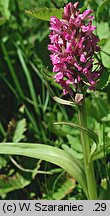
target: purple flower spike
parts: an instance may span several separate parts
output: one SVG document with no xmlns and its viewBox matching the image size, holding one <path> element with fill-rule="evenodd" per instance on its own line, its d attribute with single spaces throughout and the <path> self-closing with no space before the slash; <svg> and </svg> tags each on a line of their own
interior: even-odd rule
<svg viewBox="0 0 110 216">
<path fill-rule="evenodd" d="M 101 74 L 102 70 L 102 65 L 97 62 L 97 69 L 93 70 L 94 58 L 94 54 L 100 50 L 98 44 L 99 40 L 97 36 L 93 32 L 97 27 L 92 25 L 92 20 L 95 18 L 91 14 L 93 11 L 89 9 L 81 13 L 78 9 L 78 2 L 74 3 L 76 4 L 69 3 L 64 7 L 64 11 L 62 17 L 62 21 L 53 16 L 50 20 L 50 28 L 51 32 L 49 36 L 51 43 L 48 47 L 52 54 L 50 56 L 53 66 L 53 72 L 56 73 L 54 77 L 57 83 L 58 83 L 62 86 L 64 94 L 68 93 L 72 94 L 72 90 L 70 85 L 73 85 L 76 90 L 81 90 L 85 85 L 91 89 L 95 90 L 97 82 Z"/>
</svg>

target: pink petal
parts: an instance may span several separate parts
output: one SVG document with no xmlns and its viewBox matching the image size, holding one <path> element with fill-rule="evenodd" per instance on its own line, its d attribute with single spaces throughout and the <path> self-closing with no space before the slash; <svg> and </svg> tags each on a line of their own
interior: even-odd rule
<svg viewBox="0 0 110 216">
<path fill-rule="evenodd" d="M 76 63 L 74 63 L 74 65 L 80 72 L 82 69 L 82 67 Z"/>
<path fill-rule="evenodd" d="M 81 54 L 80 59 L 80 61 L 84 63 L 84 62 L 88 61 L 87 60 L 84 54 Z"/>
<path fill-rule="evenodd" d="M 94 11 L 89 9 L 87 10 L 86 10 L 82 13 L 80 17 L 81 17 L 82 20 L 86 19 L 87 17 L 88 19 L 88 15 L 89 15 Z"/>
<path fill-rule="evenodd" d="M 52 77 L 57 79 L 56 80 L 58 83 L 63 77 L 63 73 L 62 72 L 58 72 L 55 76 Z"/>
</svg>

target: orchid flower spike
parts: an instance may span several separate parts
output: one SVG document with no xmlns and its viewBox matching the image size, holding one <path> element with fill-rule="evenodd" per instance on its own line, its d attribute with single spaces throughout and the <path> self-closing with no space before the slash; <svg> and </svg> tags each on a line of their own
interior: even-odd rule
<svg viewBox="0 0 110 216">
<path fill-rule="evenodd" d="M 51 42 L 48 46 L 48 48 L 51 52 L 50 58 L 52 62 L 53 66 L 53 72 L 55 72 L 54 78 L 56 82 L 62 86 L 64 94 L 69 93 L 71 94 L 72 92 L 71 86 L 73 85 L 76 90 L 78 89 L 81 90 L 86 84 L 86 87 L 93 90 L 96 88 L 97 82 L 102 72 L 102 66 L 98 61 L 97 65 L 99 66 L 93 69 L 94 63 L 94 56 L 100 49 L 98 45 L 99 40 L 97 36 L 93 32 L 97 27 L 92 25 L 92 21 L 95 17 L 91 14 L 93 11 L 89 9 L 81 13 L 78 9 L 78 1 L 74 5 L 70 2 L 64 7 L 64 11 L 61 20 L 54 16 L 50 20 L 50 33 L 49 37 Z"/>
</svg>

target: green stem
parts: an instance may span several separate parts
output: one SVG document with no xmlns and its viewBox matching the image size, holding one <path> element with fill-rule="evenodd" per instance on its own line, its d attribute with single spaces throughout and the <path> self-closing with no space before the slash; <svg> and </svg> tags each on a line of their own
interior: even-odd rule
<svg viewBox="0 0 110 216">
<path fill-rule="evenodd" d="M 88 197 L 86 197 L 90 200 L 96 200 L 97 198 L 96 184 L 94 171 L 93 162 L 91 161 L 89 161 L 90 153 L 90 147 L 89 138 L 87 134 L 82 131 L 81 132 L 81 139 L 83 151 L 84 163 L 85 171 L 86 175 L 87 185 Z M 78 113 L 79 117 L 79 124 L 84 127 L 87 127 L 86 110 L 85 106 L 85 102 L 84 100 L 82 105 L 79 105 Z"/>
</svg>

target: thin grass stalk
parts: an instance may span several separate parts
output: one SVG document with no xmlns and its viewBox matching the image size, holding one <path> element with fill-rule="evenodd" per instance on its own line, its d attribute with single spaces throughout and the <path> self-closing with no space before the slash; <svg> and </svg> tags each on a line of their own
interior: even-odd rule
<svg viewBox="0 0 110 216">
<path fill-rule="evenodd" d="M 30 73 L 25 62 L 21 51 L 19 47 L 17 50 L 17 51 L 20 61 L 24 71 L 24 73 L 26 77 L 28 85 L 32 100 L 33 100 L 33 104 L 36 112 L 38 114 L 40 114 L 38 102 L 36 95 L 36 94 L 32 80 Z"/>
<path fill-rule="evenodd" d="M 18 78 L 16 74 L 16 71 L 15 71 L 10 59 L 9 55 L 6 48 L 4 43 L 1 43 L 2 50 L 4 55 L 4 57 L 6 61 L 11 74 L 13 80 L 16 88 L 17 88 L 17 90 L 21 98 L 24 98 L 24 94 L 19 81 L 18 82 Z"/>
</svg>

